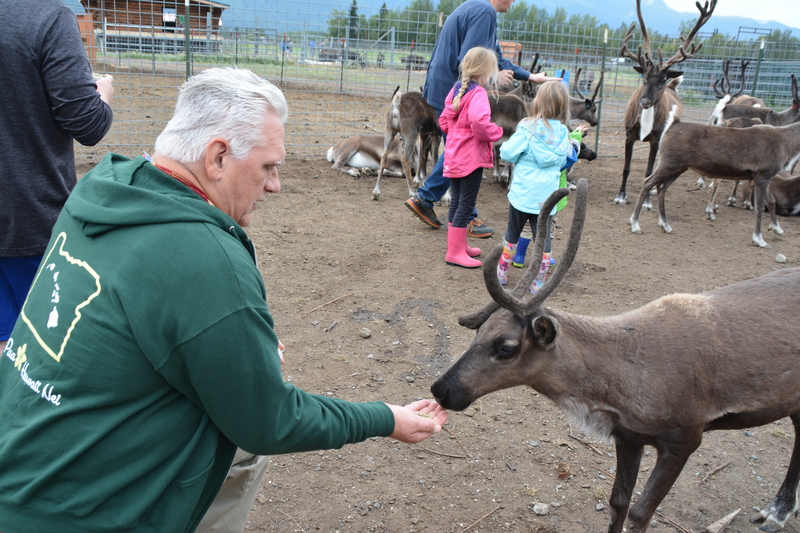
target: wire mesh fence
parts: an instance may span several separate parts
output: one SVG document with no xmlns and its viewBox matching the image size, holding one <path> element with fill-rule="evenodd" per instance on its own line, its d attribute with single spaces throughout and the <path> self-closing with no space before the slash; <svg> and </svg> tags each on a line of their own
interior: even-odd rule
<svg viewBox="0 0 800 533">
<path fill-rule="evenodd" d="M 75 146 L 78 165 L 92 165 L 109 150 L 131 156 L 151 150 L 156 137 L 171 116 L 179 87 L 187 76 L 215 66 L 244 67 L 277 84 L 286 94 L 290 110 L 286 131 L 287 152 L 299 156 L 320 156 L 341 138 L 354 134 L 382 134 L 391 96 L 395 89 L 418 90 L 423 86 L 432 49 L 446 16 L 431 10 L 372 8 L 348 4 L 262 1 L 261 7 L 238 8 L 234 17 L 226 15 L 227 5 L 209 0 L 192 0 L 188 8 L 174 1 L 83 0 L 84 12 L 77 17 L 94 71 L 115 76 L 114 123 L 108 136 L 94 148 Z M 537 53 L 543 72 L 573 79 L 580 68 L 583 93 L 593 90 L 604 72 L 600 121 L 591 141 L 601 156 L 620 156 L 624 149 L 624 111 L 631 94 L 641 83 L 641 76 L 633 70 L 631 60 L 618 57 L 626 28 L 610 29 L 565 22 L 533 23 L 511 19 L 511 13 L 498 16 L 498 35 L 505 55 L 528 69 Z M 780 111 L 792 105 L 790 74 L 800 72 L 800 40 L 775 41 L 764 31 L 753 36 L 742 30 L 739 35 L 699 34 L 704 46 L 694 57 L 672 68 L 684 71 L 684 80 L 679 90 L 684 105 L 683 120 L 706 122 L 718 100 L 714 88 L 724 60 L 733 60 L 729 72 L 732 91 L 744 83 L 745 93 L 760 97 L 768 106 Z M 651 34 L 652 49 L 661 48 L 666 58 L 678 51 L 679 36 Z M 636 143 L 634 156 L 646 155 L 647 145 Z M 628 46 L 634 51 L 641 38 L 638 29 Z M 751 62 L 742 74 L 741 59 Z"/>
</svg>

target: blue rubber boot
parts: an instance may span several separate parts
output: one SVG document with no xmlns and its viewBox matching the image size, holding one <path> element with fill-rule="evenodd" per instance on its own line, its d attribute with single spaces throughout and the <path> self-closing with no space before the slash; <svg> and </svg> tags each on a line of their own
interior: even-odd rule
<svg viewBox="0 0 800 533">
<path fill-rule="evenodd" d="M 527 238 L 519 237 L 516 249 L 516 253 L 511 263 L 516 267 L 523 267 L 528 246 L 531 241 Z"/>
</svg>

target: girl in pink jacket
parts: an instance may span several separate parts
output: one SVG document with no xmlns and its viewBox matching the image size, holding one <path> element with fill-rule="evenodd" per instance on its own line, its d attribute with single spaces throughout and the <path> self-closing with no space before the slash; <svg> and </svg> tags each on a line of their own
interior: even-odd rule
<svg viewBox="0 0 800 533">
<path fill-rule="evenodd" d="M 443 175 L 451 179 L 450 185 L 451 201 L 448 214 L 448 249 L 445 260 L 448 264 L 469 268 L 481 267 L 481 261 L 473 258 L 479 256 L 482 250 L 466 245 L 467 227 L 473 211 L 482 180 L 483 168 L 493 167 L 493 143 L 503 136 L 502 128 L 491 122 L 491 111 L 487 93 L 483 86 L 496 83 L 498 71 L 496 51 L 476 46 L 467 52 L 460 65 L 461 77 L 445 100 L 445 107 L 440 116 L 440 126 L 446 137 Z"/>
</svg>

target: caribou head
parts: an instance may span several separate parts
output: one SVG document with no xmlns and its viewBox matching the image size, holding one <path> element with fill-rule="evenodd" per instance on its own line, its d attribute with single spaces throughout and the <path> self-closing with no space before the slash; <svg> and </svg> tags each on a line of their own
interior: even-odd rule
<svg viewBox="0 0 800 533">
<path fill-rule="evenodd" d="M 657 51 L 657 57 L 653 56 L 650 40 L 641 11 L 641 0 L 637 0 L 637 14 L 641 30 L 643 43 L 638 47 L 638 55 L 631 52 L 628 47 L 628 43 L 632 37 L 635 26 L 635 22 L 631 25 L 622 43 L 619 57 L 628 57 L 636 63 L 632 68 L 644 76 L 644 89 L 641 93 L 639 102 L 643 109 L 649 109 L 658 101 L 665 90 L 670 79 L 683 75 L 682 71 L 669 70 L 671 66 L 682 62 L 692 57 L 702 48 L 702 44 L 696 44 L 692 42 L 698 31 L 710 18 L 715 8 L 717 0 L 706 1 L 704 6 L 696 2 L 700 15 L 694 27 L 686 38 L 681 35 L 681 42 L 678 52 L 665 61 L 660 47 Z"/>
<path fill-rule="evenodd" d="M 580 108 L 576 109 L 571 106 L 571 118 L 579 118 L 584 120 L 592 126 L 596 126 L 598 121 L 597 118 L 597 106 L 602 102 L 602 98 L 596 99 L 603 82 L 604 72 L 601 70 L 600 78 L 596 86 L 591 98 L 586 97 L 580 90 L 580 79 L 582 68 L 579 68 L 576 74 L 574 90 L 583 101 Z"/>
<path fill-rule="evenodd" d="M 496 274 L 496 266 L 502 251 L 502 244 L 498 244 L 490 253 L 484 262 L 484 279 L 492 301 L 475 313 L 459 317 L 459 324 L 478 331 L 471 345 L 458 361 L 431 386 L 432 394 L 443 407 L 454 410 L 463 410 L 479 397 L 494 391 L 515 386 L 536 383 L 535 374 L 539 365 L 546 365 L 552 347 L 558 336 L 558 325 L 541 306 L 545 299 L 557 288 L 575 257 L 582 232 L 586 213 L 588 184 L 585 179 L 580 179 L 577 186 L 573 220 L 566 249 L 553 274 L 535 295 L 529 295 L 528 288 L 538 272 L 543 255 L 549 217 L 540 215 L 533 255 L 528 268 L 515 288 L 509 291 L 500 284 Z M 566 187 L 554 192 L 544 203 L 540 213 L 550 213 L 558 201 L 570 192 Z M 540 391 L 547 394 L 547 385 Z"/>
</svg>

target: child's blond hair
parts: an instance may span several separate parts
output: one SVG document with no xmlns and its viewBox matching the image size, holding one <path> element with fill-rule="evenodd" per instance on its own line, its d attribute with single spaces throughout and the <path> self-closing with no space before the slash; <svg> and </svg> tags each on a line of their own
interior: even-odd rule
<svg viewBox="0 0 800 533">
<path fill-rule="evenodd" d="M 488 84 L 493 86 L 496 85 L 498 70 L 497 56 L 496 52 L 490 49 L 482 47 L 473 47 L 465 55 L 459 67 L 461 74 L 460 80 L 461 84 L 460 90 L 454 97 L 452 101 L 452 107 L 454 111 L 458 111 L 460 100 L 467 90 L 469 83 L 474 78 L 480 79 L 488 76 Z"/>
<path fill-rule="evenodd" d="M 561 81 L 549 81 L 544 83 L 539 87 L 535 98 L 532 104 L 531 116 L 526 120 L 532 122 L 541 119 L 548 130 L 552 133 L 552 128 L 548 122 L 548 119 L 552 119 L 557 120 L 566 126 L 569 120 L 570 97 L 567 89 Z"/>
</svg>

